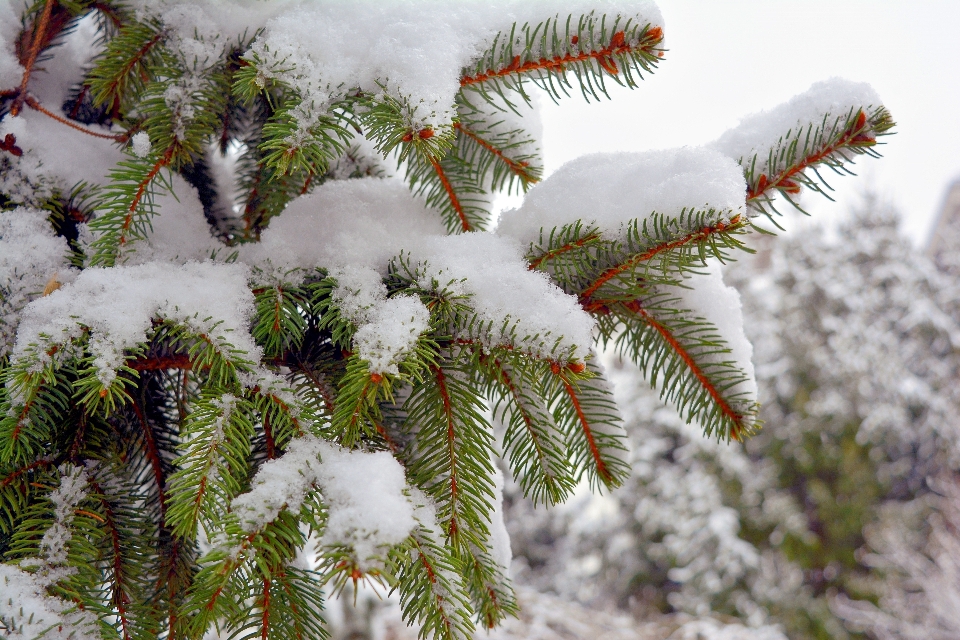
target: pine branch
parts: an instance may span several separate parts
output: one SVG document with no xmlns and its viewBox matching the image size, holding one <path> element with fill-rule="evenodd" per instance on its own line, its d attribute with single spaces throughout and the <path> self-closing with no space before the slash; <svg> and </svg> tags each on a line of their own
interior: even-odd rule
<svg viewBox="0 0 960 640">
<path fill-rule="evenodd" d="M 167 183 L 160 175 L 161 170 L 169 165 L 173 159 L 176 148 L 170 146 L 156 159 L 131 159 L 123 161 L 111 173 L 109 186 L 104 190 L 98 216 L 91 222 L 90 227 L 98 236 L 91 245 L 90 262 L 92 266 L 114 266 L 121 255 L 122 249 L 130 242 L 147 238 L 151 229 L 150 220 L 156 214 L 153 202 L 153 189 L 156 181 L 166 188 Z"/>
<path fill-rule="evenodd" d="M 129 22 L 121 27 L 117 35 L 108 41 L 106 50 L 98 59 L 97 63 L 87 77 L 94 106 L 109 105 L 115 119 L 130 106 L 135 104 L 148 84 L 156 80 L 158 70 L 171 65 L 170 56 L 163 46 L 165 35 L 160 25 L 147 22 Z"/>
<path fill-rule="evenodd" d="M 366 362 L 354 355 L 347 359 L 346 371 L 340 382 L 332 418 L 332 429 L 342 445 L 349 448 L 355 446 L 364 438 L 377 438 L 377 426 L 383 421 L 378 402 L 391 400 L 390 379 L 377 373 L 371 373 Z"/>
<path fill-rule="evenodd" d="M 599 308 L 593 299 L 600 290 L 610 285 L 630 289 L 637 280 L 650 281 L 652 273 L 673 271 L 678 272 L 704 264 L 708 256 L 725 257 L 725 251 L 730 248 L 740 248 L 740 244 L 733 235 L 745 226 L 740 216 L 735 216 L 728 222 L 714 210 L 699 214 L 681 215 L 680 219 L 667 221 L 664 217 L 654 217 L 650 226 L 646 220 L 641 227 L 635 222 L 631 225 L 625 245 L 617 253 L 626 254 L 625 258 L 605 270 L 580 292 L 581 303 L 587 311 L 591 311 Z M 690 227 L 693 220 L 698 222 L 705 218 L 718 220 L 712 224 L 678 237 L 681 229 Z M 642 273 L 638 273 L 638 267 L 643 267 Z M 646 249 L 635 253 L 641 246 Z"/>
<path fill-rule="evenodd" d="M 706 435 L 724 439 L 742 440 L 756 428 L 757 403 L 735 388 L 746 380 L 746 376 L 729 357 L 729 347 L 711 324 L 679 308 L 679 301 L 667 291 L 653 291 L 641 300 L 615 303 L 609 306 L 609 316 L 599 318 L 601 335 L 614 339 L 619 352 L 635 361 L 653 386 L 660 389 L 661 397 L 676 405 L 686 420 L 699 422 Z"/>
<path fill-rule="evenodd" d="M 509 33 L 498 33 L 492 45 L 461 78 L 462 96 L 468 103 L 474 94 L 495 105 L 499 101 L 513 107 L 506 93 L 515 90 L 526 102 L 530 100 L 524 88 L 525 80 L 532 80 L 555 100 L 567 95 L 573 86 L 567 73 L 573 73 L 585 98 L 599 99 L 599 95 L 606 95 L 605 80 L 611 79 L 618 84 L 634 88 L 645 73 L 651 73 L 656 66 L 662 53 L 660 46 L 663 36 L 661 27 L 618 16 L 608 23 L 607 16 L 597 16 L 592 13 L 575 18 L 572 14 L 563 21 L 558 16 L 533 26 L 513 27 Z"/>
<path fill-rule="evenodd" d="M 4 466 L 0 472 L 0 534 L 11 536 L 21 518 L 19 514 L 23 514 L 34 500 L 35 488 L 50 482 L 51 477 L 49 473 L 55 466 L 50 460 L 40 459 L 29 463 L 11 466 Z"/>
<path fill-rule="evenodd" d="M 482 414 L 484 404 L 471 381 L 471 370 L 456 360 L 443 360 L 430 367 L 430 374 L 414 384 L 404 405 L 407 428 L 416 428 L 417 449 L 408 463 L 412 481 L 434 499 L 438 506 L 438 518 L 445 534 L 454 548 L 484 547 L 489 534 L 490 502 L 493 496 L 492 473 L 492 431 Z"/>
<path fill-rule="evenodd" d="M 536 368 L 511 359 L 482 355 L 479 360 L 489 368 L 488 377 L 497 382 L 489 395 L 494 398 L 493 415 L 507 426 L 503 441 L 503 449 L 510 466 L 513 477 L 517 479 L 525 495 L 532 499 L 534 503 L 558 504 L 564 502 L 574 489 L 573 473 L 554 420 L 543 398 L 537 393 Z"/>
<path fill-rule="evenodd" d="M 184 430 L 184 443 L 181 456 L 175 463 L 179 470 L 170 477 L 170 485 L 167 520 L 176 536 L 191 540 L 196 534 L 198 525 L 202 525 L 209 535 L 217 530 L 217 523 L 227 511 L 230 500 L 241 492 L 248 478 L 249 444 L 255 432 L 251 416 L 254 408 L 248 400 L 213 390 L 204 392 L 191 412 Z"/>
<path fill-rule="evenodd" d="M 46 443 L 50 442 L 59 424 L 64 418 L 70 405 L 73 392 L 71 383 L 74 371 L 69 365 L 62 366 L 59 372 L 50 364 L 37 371 L 32 369 L 26 358 L 6 368 L 4 384 L 0 388 L 0 464 L 12 464 L 32 462 L 41 456 Z"/>
<path fill-rule="evenodd" d="M 489 630 L 494 628 L 508 616 L 516 616 L 519 611 L 513 591 L 509 581 L 487 551 L 473 548 L 463 554 L 462 564 L 466 583 L 475 612 L 477 622 Z"/>
<path fill-rule="evenodd" d="M 578 481 L 586 476 L 592 488 L 614 488 L 620 485 L 629 473 L 629 466 L 625 460 L 626 448 L 624 431 L 621 417 L 602 373 L 591 361 L 586 365 L 562 367 L 554 365 L 544 379 L 544 394 L 552 408 L 556 423 L 565 437 L 574 471 L 574 480 Z"/>
<path fill-rule="evenodd" d="M 299 348 L 306 330 L 306 321 L 302 310 L 309 304 L 309 294 L 301 287 L 278 285 L 256 291 L 256 319 L 252 333 L 258 344 L 263 347 L 265 356 L 269 357 L 276 356 L 288 350 Z"/>
<path fill-rule="evenodd" d="M 422 640 L 433 638 L 440 640 L 467 640 L 473 637 L 474 626 L 470 621 L 472 610 L 465 596 L 465 587 L 461 579 L 460 563 L 445 547 L 436 543 L 428 531 L 419 527 L 411 536 L 407 544 L 391 551 L 390 558 L 396 580 L 394 590 L 399 591 L 403 618 L 408 625 L 415 624 L 419 626 L 418 637 Z"/>
<path fill-rule="evenodd" d="M 454 124 L 458 134 L 454 152 L 468 164 L 474 168 L 477 184 L 493 191 L 524 192 L 542 178 L 542 168 L 537 141 L 518 124 L 509 121 L 508 115 L 496 110 L 481 110 L 460 101 L 457 106 L 460 120 Z"/>
<path fill-rule="evenodd" d="M 838 175 L 854 175 L 847 165 L 854 164 L 854 156 L 861 155 L 880 157 L 875 148 L 878 137 L 889 135 L 894 123 L 890 114 L 883 106 L 873 108 L 871 113 L 851 108 L 849 112 L 840 116 L 824 115 L 820 123 L 788 131 L 770 149 L 765 160 L 758 155 L 738 159 L 744 169 L 748 186 L 747 203 L 756 211 L 769 217 L 774 213 L 779 213 L 773 205 L 773 199 L 777 192 L 797 209 L 803 211 L 793 198 L 800 193 L 802 187 L 806 187 L 832 200 L 828 192 L 833 190 L 820 173 L 823 168 L 828 168 Z"/>
</svg>

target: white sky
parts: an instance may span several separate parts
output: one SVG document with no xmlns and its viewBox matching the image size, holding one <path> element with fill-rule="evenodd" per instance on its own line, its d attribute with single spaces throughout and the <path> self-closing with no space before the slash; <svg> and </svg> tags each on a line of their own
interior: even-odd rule
<svg viewBox="0 0 960 640">
<path fill-rule="evenodd" d="M 835 76 L 872 83 L 897 122 L 896 135 L 887 137 L 882 160 L 862 159 L 854 169 L 860 176 L 835 179 L 837 205 L 813 193 L 803 201 L 816 220 L 827 221 L 842 216 L 868 184 L 903 212 L 906 230 L 918 243 L 925 240 L 949 182 L 960 176 L 960 0 L 658 0 L 666 22 L 666 55 L 659 69 L 635 90 L 611 90 L 613 100 L 587 104 L 578 96 L 563 100 L 559 106 L 543 100 L 544 148 L 547 173 L 576 156 L 598 151 L 641 150 L 700 144 L 712 141 L 746 114 L 774 106 L 809 87 L 815 81 Z"/>
</svg>

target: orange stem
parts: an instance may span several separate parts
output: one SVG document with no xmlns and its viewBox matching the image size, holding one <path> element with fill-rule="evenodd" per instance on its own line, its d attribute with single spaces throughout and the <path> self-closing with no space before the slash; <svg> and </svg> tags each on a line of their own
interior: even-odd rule
<svg viewBox="0 0 960 640">
<path fill-rule="evenodd" d="M 646 310 L 642 309 L 637 301 L 624 305 L 639 316 L 650 326 L 660 334 L 663 338 L 680 357 L 699 382 L 707 391 L 720 408 L 722 413 L 734 423 L 730 434 L 733 439 L 739 441 L 743 417 L 732 408 L 722 396 L 693 358 L 666 327 L 650 315 Z"/>
<path fill-rule="evenodd" d="M 592 59 L 596 59 L 602 68 L 613 76 L 620 72 L 611 56 L 628 53 L 634 48 L 625 42 L 625 34 L 622 30 L 614 34 L 609 45 L 599 50 L 575 54 L 567 54 L 550 58 L 541 58 L 535 61 L 531 60 L 521 64 L 519 55 L 514 57 L 510 64 L 499 70 L 489 69 L 485 72 L 472 76 L 463 76 L 460 82 L 461 86 L 467 86 L 484 82 L 491 79 L 521 73 L 538 70 L 562 70 L 567 65 Z M 642 51 L 651 51 L 662 39 L 662 31 L 660 27 L 654 27 L 648 31 L 645 43 L 637 48 Z"/>
<path fill-rule="evenodd" d="M 60 116 L 53 112 L 47 109 L 32 96 L 28 95 L 23 99 L 27 105 L 37 111 L 53 119 L 62 124 L 91 136 L 104 139 L 112 140 L 118 142 L 125 142 L 129 139 L 127 134 L 106 134 L 89 129 L 75 122 Z"/>
<path fill-rule="evenodd" d="M 583 432 L 587 440 L 591 454 L 596 464 L 598 473 L 608 484 L 613 480 L 606 465 L 601 456 L 587 418 L 583 411 L 574 389 L 564 376 L 560 377 L 567 394 L 570 398 L 578 417 Z"/>
<path fill-rule="evenodd" d="M 464 126 L 459 122 L 455 122 L 454 127 L 459 130 L 483 148 L 495 156 L 507 165 L 513 173 L 521 177 L 526 177 L 531 184 L 538 182 L 538 179 L 527 174 L 528 163 L 522 162 L 518 162 L 506 156 L 504 152 L 482 138 L 477 134 Z"/>
<path fill-rule="evenodd" d="M 18 95 L 11 107 L 10 112 L 12 116 L 17 116 L 21 108 L 29 81 L 38 55 L 42 47 L 42 43 L 49 23 L 52 10 L 55 3 L 54 0 L 46 0 L 39 23 L 38 23 L 32 39 L 28 57 L 24 66 L 24 72 L 20 86 Z"/>
<path fill-rule="evenodd" d="M 571 243 L 568 243 L 556 249 L 546 252 L 541 256 L 533 260 L 529 264 L 528 269 L 531 270 L 537 269 L 543 262 L 554 258 L 567 252 L 572 251 L 585 245 L 601 237 L 599 233 L 593 233 Z"/>
<path fill-rule="evenodd" d="M 865 113 L 861 110 L 854 125 L 850 128 L 833 144 L 826 147 L 820 151 L 804 158 L 801 162 L 786 170 L 781 174 L 773 178 L 768 178 L 764 173 L 758 178 L 756 186 L 750 188 L 747 193 L 747 201 L 756 199 L 766 191 L 773 188 L 779 188 L 790 193 L 797 193 L 800 189 L 799 185 L 790 179 L 813 164 L 822 160 L 844 146 L 857 139 L 867 120 Z"/>
<path fill-rule="evenodd" d="M 135 196 L 129 207 L 121 229 L 121 234 L 119 243 L 122 247 L 126 242 L 126 233 L 129 229 L 132 223 L 134 214 L 139 203 L 145 194 L 147 187 L 157 175 L 161 169 L 171 161 L 174 149 L 172 146 L 167 149 L 165 153 L 154 165 L 147 175 L 139 185 Z"/>
<path fill-rule="evenodd" d="M 457 195 L 439 162 L 434 158 L 430 156 L 430 161 L 447 194 L 452 206 L 460 219 L 462 230 L 466 232 L 473 230 L 467 218 Z"/>
<path fill-rule="evenodd" d="M 456 462 L 455 439 L 456 434 L 450 397 L 446 385 L 445 375 L 440 367 L 434 367 L 434 371 L 441 396 L 444 413 L 447 419 L 448 426 L 447 433 L 447 447 L 450 460 L 451 511 L 450 522 L 448 526 L 449 535 L 453 537 L 458 529 L 456 517 L 456 504 L 458 497 L 457 468 Z"/>
<path fill-rule="evenodd" d="M 723 232 L 740 222 L 740 215 L 731 219 L 730 223 L 720 222 L 713 226 L 709 226 L 670 242 L 660 244 L 617 265 L 608 269 L 589 287 L 580 295 L 581 303 L 586 310 L 590 311 L 590 297 L 601 287 L 615 277 L 625 272 L 640 263 L 651 259 L 660 253 L 702 240 L 716 233 Z"/>
</svg>

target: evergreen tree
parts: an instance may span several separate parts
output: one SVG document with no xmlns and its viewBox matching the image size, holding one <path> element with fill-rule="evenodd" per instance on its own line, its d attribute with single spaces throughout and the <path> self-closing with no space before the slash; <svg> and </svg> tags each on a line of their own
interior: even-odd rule
<svg viewBox="0 0 960 640">
<path fill-rule="evenodd" d="M 213 630 L 234 637 L 324 637 L 323 592 L 364 580 L 398 591 L 405 619 L 431 637 L 468 637 L 477 623 L 491 628 L 517 608 L 504 568 L 509 559 L 494 458 L 500 454 L 526 494 L 539 503 L 561 503 L 581 480 L 598 489 L 619 486 L 629 470 L 619 415 L 593 350 L 595 343 L 615 345 L 687 419 L 720 440 L 739 440 L 756 430 L 756 388 L 735 294 L 705 261 L 730 258 L 758 214 L 773 214 L 774 197 L 825 189 L 818 170 L 843 172 L 856 154 L 869 154 L 894 123 L 870 87 L 837 80 L 819 84 L 775 111 L 752 117 L 707 148 L 584 157 L 541 182 L 493 228 L 492 197 L 499 192 L 524 192 L 542 178 L 529 92 L 600 99 L 611 81 L 631 88 L 658 66 L 664 51 L 661 14 L 649 0 L 465 5 L 250 3 L 246 2 L 1 0 L 0 9 L 0 373 L 4 382 L 0 405 L 0 624 L 7 637 L 202 637 Z M 496 444 L 488 410 L 507 427 Z"/>
<path fill-rule="evenodd" d="M 771 269 L 762 278 L 746 269 L 741 273 L 749 332 L 754 338 L 765 420 L 783 428 L 767 430 L 746 447 L 757 457 L 762 456 L 776 465 L 779 486 L 791 493 L 805 514 L 809 534 L 801 538 L 787 537 L 782 544 L 787 554 L 802 566 L 815 595 L 839 593 L 849 597 L 875 599 L 883 589 L 874 570 L 860 559 L 865 527 L 898 510 L 929 491 L 928 480 L 958 467 L 957 421 L 960 399 L 956 385 L 960 363 L 955 345 L 960 325 L 960 289 L 955 275 L 939 271 L 899 230 L 897 214 L 869 197 L 831 240 L 820 228 L 795 235 L 773 252 Z"/>
</svg>

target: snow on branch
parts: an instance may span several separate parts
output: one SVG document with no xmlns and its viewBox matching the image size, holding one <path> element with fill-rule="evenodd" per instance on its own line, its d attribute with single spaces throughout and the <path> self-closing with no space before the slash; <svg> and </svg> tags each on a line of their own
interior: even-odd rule
<svg viewBox="0 0 960 640">
<path fill-rule="evenodd" d="M 887 135 L 895 123 L 873 89 L 867 84 L 834 78 L 813 84 L 808 90 L 773 109 L 744 118 L 738 126 L 726 132 L 710 146 L 739 162 L 744 170 L 748 186 L 747 198 L 751 208 L 760 213 L 777 212 L 772 203 L 773 194 L 780 193 L 792 204 L 799 207 L 794 200 L 804 186 L 829 198 L 830 185 L 820 173 L 820 167 L 830 168 L 837 175 L 853 174 L 848 167 L 857 155 L 880 156 L 873 147 L 878 144 L 877 137 Z"/>
<path fill-rule="evenodd" d="M 68 347 L 71 341 L 88 335 L 87 346 L 97 378 L 104 389 L 111 386 L 128 357 L 127 353 L 146 341 L 155 319 L 160 318 L 181 323 L 219 347 L 228 357 L 259 362 L 260 350 L 249 335 L 247 324 L 253 312 L 253 297 L 247 286 L 247 270 L 244 266 L 207 263 L 190 263 L 177 268 L 161 262 L 107 269 L 87 268 L 73 281 L 48 296 L 36 300 L 26 307 L 12 354 L 13 362 L 28 359 L 38 368 L 61 358 L 60 347 Z"/>
<path fill-rule="evenodd" d="M 357 560 L 362 564 L 378 556 L 384 556 L 385 550 L 404 541 L 417 525 L 414 515 L 414 508 L 405 494 L 407 489 L 402 466 L 387 452 L 350 451 L 308 434 L 291 441 L 282 457 L 262 464 L 253 480 L 251 490 L 233 499 L 231 509 L 238 517 L 245 532 L 253 533 L 275 519 L 285 509 L 297 513 L 309 492 L 319 489 L 328 514 L 321 542 L 326 545 L 347 545 L 353 548 Z"/>
<path fill-rule="evenodd" d="M 331 274 L 338 283 L 331 296 L 343 317 L 355 325 L 357 329 L 353 337 L 353 345 L 359 357 L 369 363 L 369 371 L 378 374 L 399 374 L 398 364 L 415 345 L 420 335 L 429 329 L 430 313 L 421 301 L 414 296 L 404 295 L 387 298 L 387 290 L 379 274 L 370 268 L 339 268 Z"/>
<path fill-rule="evenodd" d="M 98 640 L 101 636 L 97 628 L 97 619 L 93 613 L 79 609 L 72 603 L 49 594 L 48 588 L 75 573 L 77 568 L 68 566 L 68 544 L 72 537 L 71 525 L 78 505 L 87 497 L 89 490 L 86 467 L 65 463 L 57 468 L 60 473 L 60 485 L 46 496 L 53 506 L 53 521 L 44 533 L 39 543 L 40 558 L 23 558 L 19 567 L 8 564 L 0 564 L 0 632 L 7 631 L 9 638 L 59 638 L 81 640 Z"/>
<path fill-rule="evenodd" d="M 20 18 L 12 2 L 1 2 L 0 7 L 0 88 L 7 89 L 15 86 L 23 76 L 24 70 L 17 57 L 16 42 L 21 26 Z"/>
<path fill-rule="evenodd" d="M 421 249 L 410 253 L 423 261 L 417 280 L 423 289 L 432 290 L 442 286 L 454 295 L 469 296 L 463 301 L 477 314 L 470 323 L 469 336 L 479 338 L 489 349 L 511 344 L 540 358 L 567 361 L 582 361 L 589 355 L 592 344 L 593 319 L 581 310 L 575 299 L 553 284 L 545 274 L 528 270 L 519 246 L 511 240 L 484 233 L 432 238 L 423 243 Z"/>
<path fill-rule="evenodd" d="M 341 292 L 338 303 L 347 303 L 347 311 L 357 304 L 356 317 L 346 319 L 363 324 L 374 322 L 367 314 L 379 304 L 410 314 L 412 324 L 398 338 L 404 344 L 373 356 L 377 338 L 373 328 L 364 331 L 370 333 L 370 357 L 385 358 L 381 364 L 386 372 L 407 346 L 408 329 L 421 328 L 426 319 L 417 313 L 413 302 L 389 302 L 382 284 L 374 282 L 375 271 L 385 276 L 392 258 L 402 255 L 412 263 L 416 283 L 424 292 L 447 288 L 476 313 L 470 328 L 490 348 L 509 344 L 545 358 L 584 359 L 592 346 L 592 319 L 578 307 L 576 300 L 558 288 L 545 274 L 529 272 L 519 246 L 510 239 L 481 232 L 448 237 L 435 217 L 400 184 L 375 178 L 326 183 L 309 195 L 298 199 L 263 234 L 261 244 L 241 247 L 241 259 L 273 273 L 322 268 L 342 275 L 366 268 L 365 302 Z"/>
<path fill-rule="evenodd" d="M 53 279 L 59 282 L 65 282 L 73 276 L 69 261 L 69 245 L 65 239 L 57 236 L 47 218 L 48 213 L 32 208 L 22 207 L 0 212 L 0 357 L 6 355 L 13 345 L 22 310 L 30 301 L 43 293 L 46 285 Z"/>
<path fill-rule="evenodd" d="M 614 239 L 626 235 L 628 222 L 648 220 L 656 213 L 676 219 L 686 211 L 713 208 L 722 212 L 721 221 L 727 222 L 745 210 L 743 170 L 728 158 L 709 148 L 685 148 L 637 153 L 606 153 L 586 155 L 567 163 L 546 180 L 532 188 L 519 209 L 503 212 L 497 233 L 515 238 L 526 245 L 556 229 L 579 220 L 586 226 L 596 226 L 606 238 Z"/>
<path fill-rule="evenodd" d="M 339 99 L 356 90 L 373 96 L 386 95 L 404 103 L 406 126 L 415 131 L 448 127 L 455 120 L 454 101 L 460 86 L 483 81 L 477 74 L 462 76 L 462 70 L 475 67 L 488 76 L 514 63 L 514 56 L 520 53 L 513 74 L 524 64 L 547 56 L 551 61 L 550 68 L 555 74 L 590 63 L 616 77 L 622 65 L 627 84 L 631 84 L 641 59 L 648 69 L 656 59 L 653 49 L 662 39 L 661 18 L 655 4 L 647 0 L 612 4 L 598 10 L 596 2 L 526 2 L 518 0 L 499 0 L 492 2 L 433 5 L 427 14 L 417 5 L 387 3 L 351 6 L 316 4 L 294 8 L 270 20 L 245 57 L 257 70 L 257 81 L 262 88 L 269 81 L 283 81 L 301 96 L 301 128 L 309 125 Z M 558 24 L 577 25 L 576 32 L 560 33 Z M 500 60 L 514 49 L 503 65 Z"/>
</svg>

